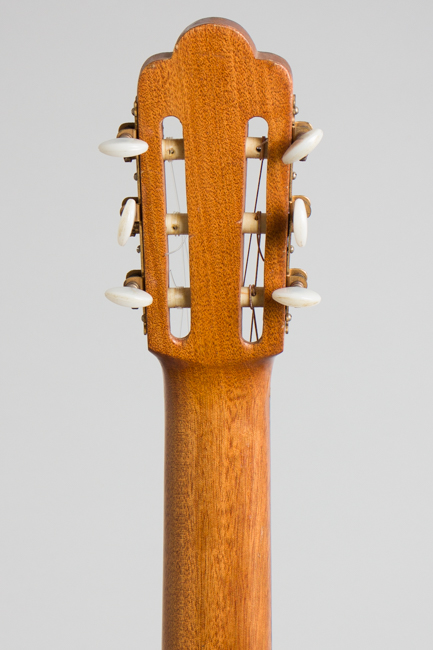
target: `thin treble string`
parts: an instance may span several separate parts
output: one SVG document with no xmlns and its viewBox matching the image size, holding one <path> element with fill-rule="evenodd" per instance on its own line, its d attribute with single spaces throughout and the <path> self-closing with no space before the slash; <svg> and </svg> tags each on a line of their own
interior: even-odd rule
<svg viewBox="0 0 433 650">
<path fill-rule="evenodd" d="M 168 160 L 169 167 L 171 174 L 172 184 L 174 189 L 176 205 L 177 207 L 177 212 L 179 213 L 181 212 L 179 198 L 173 166 L 173 162 Z M 181 236 L 181 244 L 175 249 L 168 252 L 167 255 L 170 255 L 178 251 L 184 247 L 186 238 L 187 237 Z"/>
<path fill-rule="evenodd" d="M 186 238 L 184 236 L 180 235 L 177 236 L 182 237 L 184 237 L 183 241 L 181 243 L 178 247 L 173 250 L 166 253 L 167 256 L 171 255 L 177 252 L 183 247 L 184 247 L 186 242 Z"/>
<path fill-rule="evenodd" d="M 250 332 L 250 342 L 252 342 L 253 326 L 254 325 L 255 332 L 256 336 L 256 340 L 257 342 L 259 338 L 258 334 L 258 330 L 255 312 L 255 308 L 253 306 L 252 310 L 252 314 Z"/>
<path fill-rule="evenodd" d="M 182 236 L 181 234 L 182 241 L 181 245 L 172 252 L 175 252 L 182 249 L 182 260 L 183 274 L 184 286 L 187 286 L 187 266 L 186 261 L 188 249 L 188 236 Z M 175 196 L 177 208 L 177 212 L 181 213 L 179 197 L 173 165 L 173 161 L 169 161 L 171 173 L 172 182 L 174 189 Z M 181 314 L 179 336 L 180 338 L 182 335 L 182 327 L 183 323 L 184 309 L 181 309 Z M 189 311 L 187 317 L 187 329 L 189 330 L 190 323 L 189 322 Z M 173 275 L 171 272 L 172 277 L 173 279 Z"/>
<path fill-rule="evenodd" d="M 257 214 L 258 201 L 260 190 L 264 161 L 264 157 L 262 157 L 260 167 L 254 206 L 254 213 Z M 260 241 L 260 233 L 257 236 L 257 245 L 258 247 L 256 263 L 254 285 L 257 286 L 260 256 L 264 262 L 264 258 L 261 252 Z M 253 306 L 252 310 L 250 332 L 250 342 L 252 342 L 253 328 L 254 327 L 257 342 L 259 339 L 257 321 L 255 313 L 255 309 Z M 244 285 L 247 273 L 248 264 L 251 248 L 252 238 L 252 234 L 250 234 L 247 257 L 243 283 Z M 268 139 L 263 139 L 262 147 L 267 140 Z M 260 231 L 260 223 L 259 225 L 259 233 Z"/>
<path fill-rule="evenodd" d="M 189 263 L 187 265 L 187 259 L 189 261 L 189 243 L 188 236 L 185 236 L 185 248 L 183 249 L 184 263 L 184 277 L 188 276 L 187 281 L 185 279 L 185 286 L 190 284 L 189 269 Z M 190 309 L 186 309 L 187 325 L 187 331 L 191 330 L 190 329 Z M 183 308 L 182 313 L 182 317 L 185 310 Z"/>
<path fill-rule="evenodd" d="M 260 245 L 260 236 L 258 233 L 257 238 L 257 256 L 256 261 L 255 278 L 254 283 L 257 287 L 258 275 L 260 258 L 264 259 L 261 253 Z"/>
<path fill-rule="evenodd" d="M 260 248 L 260 235 L 257 235 L 257 255 L 256 262 L 255 277 L 254 284 L 257 288 L 258 275 L 259 265 L 261 253 Z M 252 314 L 250 334 L 250 342 L 252 342 L 252 339 L 253 321 L 254 323 L 255 330 L 257 342 L 259 338 L 258 335 L 258 331 L 255 312 L 255 310 L 253 307 Z"/>
<path fill-rule="evenodd" d="M 249 257 L 250 253 L 252 237 L 252 234 L 250 234 L 246 261 L 245 264 L 244 276 L 243 277 L 242 285 L 245 286 L 246 277 L 248 266 Z"/>
<path fill-rule="evenodd" d="M 173 272 L 170 269 L 169 273 L 174 287 L 175 287 L 176 289 L 177 285 L 174 278 Z"/>
<path fill-rule="evenodd" d="M 255 198 L 254 209 L 254 213 L 256 213 L 260 189 L 260 186 L 263 168 L 264 158 L 262 158 L 260 168 L 258 181 L 256 194 Z M 252 234 L 250 234 L 246 261 L 245 266 L 244 275 L 242 284 L 245 285 L 246 275 L 247 275 L 248 265 L 251 248 L 252 238 Z"/>
<path fill-rule="evenodd" d="M 173 161 L 169 160 L 168 162 L 170 167 L 171 172 L 172 182 L 174 187 L 176 203 L 177 207 L 177 212 L 179 213 L 181 212 L 179 199 L 174 171 L 173 166 Z"/>
<path fill-rule="evenodd" d="M 255 284 L 257 284 L 258 271 L 259 259 L 261 257 L 264 263 L 264 257 L 261 251 L 261 236 L 260 223 L 257 236 L 257 242 L 258 252 L 256 264 L 255 280 Z M 264 162 L 264 156 L 261 161 L 260 171 L 259 175 L 258 186 L 256 196 L 254 211 L 256 213 L 257 211 L 257 207 L 261 181 Z M 263 141 L 263 145 L 267 140 L 267 139 Z"/>
</svg>

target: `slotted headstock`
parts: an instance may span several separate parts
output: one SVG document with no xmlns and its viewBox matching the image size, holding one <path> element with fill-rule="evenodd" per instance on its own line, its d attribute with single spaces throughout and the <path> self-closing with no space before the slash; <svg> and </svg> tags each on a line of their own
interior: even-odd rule
<svg viewBox="0 0 433 650">
<path fill-rule="evenodd" d="M 257 52 L 248 34 L 238 25 L 228 20 L 214 18 L 198 21 L 185 30 L 177 41 L 173 52 L 156 55 L 146 61 L 140 73 L 135 111 L 136 124 L 122 125 L 120 136 L 135 137 L 130 143 L 147 142 L 148 149 L 137 157 L 138 200 L 135 231 L 141 235 L 142 270 L 140 278 L 132 277 L 135 290 L 145 289 L 154 299 L 145 311 L 149 349 L 157 355 L 203 364 L 231 363 L 273 356 L 282 351 L 288 311 L 272 294 L 290 284 L 289 264 L 292 198 L 291 191 L 292 167 L 287 158 L 287 150 L 293 139 L 308 132 L 311 125 L 293 122 L 294 104 L 291 69 L 285 60 L 273 54 Z M 266 238 L 263 287 L 243 287 L 246 175 L 247 157 L 267 157 L 265 226 Z M 169 287 L 168 229 L 164 161 L 177 158 L 185 159 L 187 214 L 177 216 L 188 235 L 190 288 L 174 292 Z M 242 308 L 263 306 L 263 330 L 260 339 L 251 344 L 242 337 Z M 191 307 L 191 327 L 188 336 L 179 339 L 170 332 L 170 309 L 175 303 Z M 248 137 L 248 121 L 256 117 L 262 117 L 269 124 L 266 144 Z M 163 119 L 175 116 L 182 124 L 183 140 L 164 141 Z M 297 285 L 306 287 L 306 276 L 299 272 Z M 256 221 L 262 221 L 262 215 L 257 212 Z"/>
<path fill-rule="evenodd" d="M 196 22 L 181 35 L 172 54 L 151 57 L 142 67 L 138 87 L 138 136 L 149 144 L 149 151 L 141 157 L 140 165 L 146 289 L 155 298 L 147 316 L 149 347 L 154 352 L 187 360 L 203 362 L 248 359 L 274 355 L 282 351 L 284 332 L 284 307 L 272 300 L 272 292 L 285 285 L 289 195 L 289 167 L 282 163 L 282 157 L 291 142 L 292 122 L 292 79 L 289 66 L 279 57 L 257 53 L 252 41 L 241 27 L 229 21 L 214 19 Z M 246 168 L 246 142 L 248 121 L 255 116 L 263 117 L 269 124 L 267 183 L 267 219 L 263 334 L 259 342 L 251 344 L 241 338 L 241 295 L 243 250 L 242 219 L 244 211 Z M 183 126 L 188 222 L 191 301 L 191 331 L 187 337 L 178 340 L 170 334 L 169 311 L 167 303 L 168 271 L 164 169 L 162 150 L 162 120 L 168 116 L 176 116 Z"/>
</svg>

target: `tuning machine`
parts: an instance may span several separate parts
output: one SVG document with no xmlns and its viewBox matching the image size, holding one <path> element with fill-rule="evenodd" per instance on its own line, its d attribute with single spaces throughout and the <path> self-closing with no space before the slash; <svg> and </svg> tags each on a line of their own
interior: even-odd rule
<svg viewBox="0 0 433 650">
<path fill-rule="evenodd" d="M 105 292 L 105 296 L 111 301 L 118 305 L 135 309 L 148 307 L 153 302 L 153 298 L 150 294 L 143 290 L 144 284 L 141 270 L 135 270 L 128 272 L 123 286 L 109 289 Z"/>
<path fill-rule="evenodd" d="M 273 292 L 272 296 L 275 301 L 286 306 L 298 308 L 303 307 L 313 306 L 319 303 L 321 299 L 320 295 L 316 292 L 308 288 L 307 277 L 306 272 L 301 269 L 294 268 L 289 270 L 287 277 L 287 286 Z"/>
<path fill-rule="evenodd" d="M 302 307 L 313 306 L 319 303 L 321 299 L 320 295 L 308 288 L 307 281 L 307 274 L 300 269 L 287 269 L 287 286 L 273 292 L 272 296 L 274 300 L 286 306 L 286 316 L 285 320 L 286 334 L 288 330 L 288 324 L 291 318 L 288 308 L 293 307 L 297 308 Z M 310 123 L 302 121 L 293 123 L 292 138 L 292 143 L 282 157 L 282 162 L 288 166 L 298 161 L 305 161 L 307 157 L 321 141 L 324 132 L 320 129 L 313 129 Z M 304 196 L 293 196 L 290 200 L 290 224 L 287 261 L 288 267 L 290 255 L 293 251 L 290 241 L 290 236 L 292 232 L 299 247 L 305 246 L 308 233 L 308 218 L 311 213 L 311 204 L 308 198 Z M 294 97 L 294 115 L 298 113 Z M 297 177 L 292 173 L 292 181 Z"/>
<path fill-rule="evenodd" d="M 123 200 L 120 212 L 121 217 L 118 228 L 117 239 L 120 246 L 124 246 L 130 237 L 138 233 L 139 231 L 139 216 L 140 218 L 138 197 L 128 197 Z"/>
<path fill-rule="evenodd" d="M 305 161 L 307 157 L 316 147 L 320 142 L 323 136 L 323 131 L 320 129 L 314 129 L 307 121 L 294 122 L 292 134 L 292 143 L 283 156 L 282 160 L 284 164 L 289 165 L 299 161 Z"/>
<path fill-rule="evenodd" d="M 307 240 L 308 230 L 308 219 L 311 214 L 311 202 L 306 196 L 293 196 L 290 202 L 290 206 L 291 228 L 298 246 L 301 247 L 305 246 Z"/>
<path fill-rule="evenodd" d="M 119 128 L 118 133 L 116 138 L 101 143 L 98 148 L 104 154 L 116 157 L 122 157 L 126 162 L 130 162 L 138 156 L 146 152 L 148 148 L 148 144 L 143 140 L 137 138 L 137 131 L 134 123 L 124 123 Z"/>
</svg>

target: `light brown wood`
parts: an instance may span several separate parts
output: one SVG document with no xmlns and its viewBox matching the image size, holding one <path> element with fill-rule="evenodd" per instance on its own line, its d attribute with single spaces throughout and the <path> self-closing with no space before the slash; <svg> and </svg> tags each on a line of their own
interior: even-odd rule
<svg viewBox="0 0 433 650">
<path fill-rule="evenodd" d="M 146 288 L 155 300 L 147 312 L 149 349 L 158 355 L 173 357 L 196 363 L 208 363 L 212 349 L 212 362 L 224 363 L 242 359 L 246 361 L 275 355 L 282 351 L 284 335 L 284 308 L 272 299 L 272 291 L 285 286 L 290 168 L 282 163 L 282 155 L 291 143 L 292 117 L 292 82 L 289 66 L 279 57 L 257 53 L 250 39 L 238 25 L 217 19 L 190 27 L 179 39 L 172 55 L 166 54 L 153 57 L 143 65 L 138 87 L 138 117 L 139 137 L 149 143 L 149 150 L 140 157 L 142 209 Z M 249 344 L 241 337 L 242 231 L 246 168 L 245 147 L 248 120 L 257 115 L 268 122 L 267 207 L 264 326 L 262 339 L 257 343 Z M 164 169 L 162 153 L 162 120 L 171 115 L 177 117 L 183 125 L 189 238 L 191 291 L 191 332 L 186 338 L 176 339 L 170 332 L 167 303 L 168 271 Z"/>
<path fill-rule="evenodd" d="M 208 650 L 269 650 L 271 645 L 270 520 L 269 495 L 269 391 L 272 360 L 251 362 L 247 369 L 242 365 L 220 367 L 188 366 L 175 361 L 164 365 L 166 413 L 163 646 L 164 650 L 189 650 L 201 648 Z"/>
<path fill-rule="evenodd" d="M 290 169 L 280 161 L 292 138 L 292 81 L 289 65 L 274 55 L 259 53 L 241 26 L 218 18 L 196 22 L 181 35 L 172 54 L 155 55 L 143 65 L 138 86 L 138 136 L 150 144 L 148 152 L 140 158 L 142 221 L 142 247 L 145 264 L 145 286 L 155 301 L 147 310 L 149 349 L 160 359 L 164 371 L 166 418 L 163 650 L 271 650 L 271 623 L 269 479 L 269 392 L 272 357 L 283 350 L 285 308 L 271 299 L 274 290 L 285 286 L 290 178 Z M 241 336 L 241 307 L 243 248 L 242 221 L 244 210 L 247 122 L 258 115 L 268 122 L 266 233 L 263 336 L 257 343 L 247 343 Z M 168 268 L 162 122 L 166 116 L 176 116 L 182 123 L 186 177 L 190 267 L 191 333 L 181 340 L 170 334 L 168 300 Z"/>
</svg>

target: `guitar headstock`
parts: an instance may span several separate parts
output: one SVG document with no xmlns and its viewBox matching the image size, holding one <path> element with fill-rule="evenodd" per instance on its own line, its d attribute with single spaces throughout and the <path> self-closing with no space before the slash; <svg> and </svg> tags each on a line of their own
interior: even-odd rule
<svg viewBox="0 0 433 650">
<path fill-rule="evenodd" d="M 297 243 L 303 246 L 310 207 L 306 197 L 292 197 L 292 163 L 306 156 L 322 137 L 319 130 L 313 131 L 307 122 L 294 122 L 295 110 L 291 71 L 284 59 L 272 54 L 257 52 L 249 36 L 238 24 L 222 19 L 206 19 L 193 24 L 180 36 L 172 53 L 153 56 L 142 66 L 134 109 L 135 123 L 121 125 L 117 141 L 106 143 L 104 151 L 127 159 L 137 157 L 138 199 L 125 201 L 119 231 L 140 235 L 142 269 L 129 274 L 124 284 L 132 290 L 130 299 L 145 309 L 143 320 L 147 329 L 150 350 L 158 355 L 203 364 L 245 361 L 272 356 L 281 352 L 289 318 L 288 305 L 299 299 L 311 304 L 321 299 L 306 289 L 306 274 L 298 269 L 290 269 L 291 234 L 294 226 Z M 247 161 L 250 157 L 266 161 L 266 212 L 247 213 L 245 203 Z M 166 160 L 185 160 L 186 213 L 168 214 L 166 191 Z M 169 238 L 183 232 L 189 252 L 189 287 L 171 287 L 169 280 Z M 263 264 L 263 285 L 244 284 L 248 237 L 257 238 L 257 261 Z M 191 327 L 187 336 L 177 337 L 170 331 L 170 308 L 190 308 Z M 182 124 L 183 138 L 169 140 L 163 130 L 163 120 L 175 116 Z M 260 116 L 268 123 L 268 134 L 262 138 L 247 137 L 249 120 Z M 255 342 L 242 338 L 242 310 L 251 312 L 256 333 Z M 263 308 L 263 328 L 260 336 L 256 326 L 255 312 Z M 121 153 L 106 151 L 111 146 L 117 147 Z M 259 241 L 265 238 L 265 248 Z"/>
</svg>

